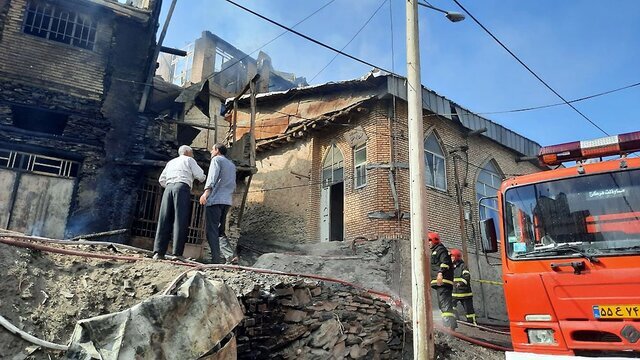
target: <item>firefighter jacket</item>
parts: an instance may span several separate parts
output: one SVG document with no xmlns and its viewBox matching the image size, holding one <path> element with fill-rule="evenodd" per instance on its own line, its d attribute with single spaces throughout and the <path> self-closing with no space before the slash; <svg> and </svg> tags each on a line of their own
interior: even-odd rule
<svg viewBox="0 0 640 360">
<path fill-rule="evenodd" d="M 449 253 L 445 246 L 441 242 L 431 249 L 431 287 L 438 287 L 437 282 L 437 274 L 442 272 L 443 278 L 443 282 L 442 286 L 453 287 L 453 267 Z"/>
<path fill-rule="evenodd" d="M 465 298 L 472 297 L 471 280 L 470 273 L 464 261 L 460 260 L 453 263 L 454 284 L 453 291 L 453 298 Z"/>
</svg>

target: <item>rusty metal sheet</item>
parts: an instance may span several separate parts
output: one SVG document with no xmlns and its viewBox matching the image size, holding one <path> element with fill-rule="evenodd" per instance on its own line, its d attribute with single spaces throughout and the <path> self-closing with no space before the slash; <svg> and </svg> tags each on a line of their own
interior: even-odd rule
<svg viewBox="0 0 640 360">
<path fill-rule="evenodd" d="M 321 98 L 316 100 L 301 102 L 298 114 L 301 118 L 311 119 L 316 118 L 325 114 L 333 113 L 347 108 L 351 106 L 369 99 L 373 97 L 370 93 L 365 94 L 348 96 L 334 96 Z M 297 119 L 299 121 L 305 119 Z"/>
<path fill-rule="evenodd" d="M 274 117 L 263 117 L 256 121 L 256 139 L 261 139 L 273 137 L 284 133 L 289 125 L 289 116 L 280 114 L 275 114 Z M 240 121 L 240 116 L 238 116 L 238 123 L 236 131 L 236 138 L 241 138 L 244 134 L 249 132 L 250 128 L 250 120 L 246 121 Z M 250 114 L 242 114 L 246 116 Z"/>
<path fill-rule="evenodd" d="M 288 128 L 307 121 L 316 119 L 324 115 L 341 111 L 369 99 L 374 96 L 369 93 L 363 93 L 359 95 L 347 96 L 334 95 L 330 97 L 319 97 L 285 104 L 280 107 L 263 108 L 258 111 L 256 115 L 256 139 L 259 140 L 271 138 L 285 133 Z M 237 113 L 237 128 L 236 133 L 238 138 L 249 131 L 250 123 L 250 115 L 249 110 L 244 108 Z"/>
</svg>

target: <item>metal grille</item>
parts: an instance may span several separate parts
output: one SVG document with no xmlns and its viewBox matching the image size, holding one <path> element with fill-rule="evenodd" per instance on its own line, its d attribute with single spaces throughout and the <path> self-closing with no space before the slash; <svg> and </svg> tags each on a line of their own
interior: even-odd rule
<svg viewBox="0 0 640 360">
<path fill-rule="evenodd" d="M 96 37 L 96 25 L 93 20 L 87 16 L 79 14 L 76 12 L 53 5 L 34 1 L 29 1 L 26 9 L 23 26 L 23 32 L 29 34 L 86 49 L 93 50 Z"/>
<path fill-rule="evenodd" d="M 149 238 L 155 238 L 162 196 L 162 189 L 155 181 L 151 180 L 144 184 L 137 201 L 136 208 L 136 217 L 132 229 L 132 235 Z M 204 225 L 204 207 L 199 204 L 199 197 L 192 194 L 191 203 L 191 214 L 188 231 L 187 243 L 192 244 L 201 244 L 205 236 Z"/>
<path fill-rule="evenodd" d="M 74 161 L 34 154 L 12 151 L 10 150 L 0 149 L 0 167 L 21 170 L 38 174 L 48 175 L 52 175 L 60 177 L 72 178 L 77 177 L 79 168 L 79 163 Z"/>
</svg>

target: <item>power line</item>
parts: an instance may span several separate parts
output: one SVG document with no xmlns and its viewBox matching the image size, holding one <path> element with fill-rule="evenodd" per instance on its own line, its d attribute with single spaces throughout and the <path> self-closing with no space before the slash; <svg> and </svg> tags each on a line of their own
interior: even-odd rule
<svg viewBox="0 0 640 360">
<path fill-rule="evenodd" d="M 323 184 L 323 181 L 316 181 L 312 182 L 309 182 L 302 184 L 275 187 L 271 188 L 257 189 L 247 191 L 253 193 L 273 191 L 294 189 L 297 188 L 312 186 L 321 185 Z M 457 159 L 466 164 L 479 170 L 485 170 L 484 167 L 474 164 L 460 157 Z M 342 180 L 353 180 L 353 176 L 349 175 Z M 501 174 L 507 176 L 518 176 L 523 174 Z M 443 144 L 448 147 L 454 147 L 448 144 Z"/>
<path fill-rule="evenodd" d="M 388 0 L 383 0 L 379 6 L 373 13 L 359 29 L 354 35 L 340 50 L 344 51 L 346 47 L 350 45 L 353 41 L 371 21 L 379 11 L 382 7 Z M 332 64 L 339 54 L 337 52 L 327 64 L 308 81 L 311 82 L 319 75 L 328 67 Z"/>
<path fill-rule="evenodd" d="M 240 59 L 234 62 L 220 71 L 209 76 L 205 79 L 212 79 L 214 76 L 219 75 L 225 71 L 232 68 L 237 64 L 247 59 L 251 55 L 267 46 L 279 38 L 283 36 L 289 32 L 289 30 L 286 30 L 274 38 L 251 52 Z M 294 28 L 310 18 L 334 2 L 336 0 L 331 0 L 325 4 L 304 18 L 293 25 L 292 28 Z"/>
<path fill-rule="evenodd" d="M 400 76 L 386 69 L 361 59 L 355 56 L 342 51 L 304 34 L 297 31 L 278 22 L 256 12 L 235 2 L 231 0 L 224 0 L 229 3 L 266 21 L 284 29 L 324 48 L 328 49 L 353 60 L 368 66 L 372 68 L 376 68 L 378 69 L 394 75 Z"/>
<path fill-rule="evenodd" d="M 505 45 L 474 16 L 457 0 L 453 0 L 467 15 L 473 19 L 476 24 L 477 24 L 501 46 L 505 50 L 515 59 L 530 73 L 540 82 L 547 88 L 563 101 L 563 103 L 569 106 L 583 118 L 603 133 L 608 136 L 609 134 L 592 120 L 574 106 L 568 101 L 546 82 L 535 72 L 527 65 Z"/>
<path fill-rule="evenodd" d="M 289 32 L 290 31 L 284 31 L 278 35 L 274 38 L 267 42 L 257 48 L 239 59 L 237 59 L 233 62 L 218 72 L 208 76 L 202 80 L 206 80 L 211 79 L 216 76 L 221 74 L 226 71 L 233 68 L 234 66 L 248 58 L 253 54 L 267 46 L 276 40 Z M 331 0 L 310 14 L 293 25 L 294 28 L 315 15 L 325 8 L 337 0 Z M 116 80 L 126 82 L 141 84 L 145 84 L 147 83 L 135 81 L 127 79 L 117 78 L 113 78 Z"/>
<path fill-rule="evenodd" d="M 480 112 L 476 114 L 480 115 L 488 115 L 495 114 L 512 113 L 523 112 L 548 108 L 563 105 L 566 103 L 562 102 L 561 103 L 557 103 L 539 106 L 522 108 L 502 111 L 484 112 Z M 574 103 L 598 97 L 606 95 L 631 88 L 635 87 L 640 86 L 640 82 L 636 83 L 614 89 L 583 97 L 575 99 L 568 101 L 570 103 Z"/>
<path fill-rule="evenodd" d="M 486 115 L 497 114 L 512 113 L 523 112 L 542 109 L 563 105 L 566 103 L 562 102 L 558 103 L 544 105 L 540 106 L 523 108 L 501 111 L 486 112 L 482 112 L 476 113 L 479 115 Z M 568 101 L 568 103 L 574 103 L 606 95 L 620 91 L 635 87 L 640 86 L 640 82 L 636 83 L 614 89 L 583 97 L 575 99 Z"/>
<path fill-rule="evenodd" d="M 296 114 L 289 114 L 279 111 L 274 112 L 294 117 L 309 121 L 315 121 L 312 119 L 306 118 Z M 383 133 L 373 130 L 368 129 L 366 132 L 372 134 L 383 136 L 390 136 L 391 132 L 387 133 Z M 484 168 L 461 158 L 460 160 L 471 166 L 481 170 L 485 169 Z M 442 144 L 450 149 L 456 149 L 460 147 L 442 142 Z M 523 174 L 503 174 L 506 176 L 518 176 Z M 347 125 L 345 124 L 334 124 L 337 125 Z M 406 135 L 402 138 L 406 139 Z"/>
</svg>

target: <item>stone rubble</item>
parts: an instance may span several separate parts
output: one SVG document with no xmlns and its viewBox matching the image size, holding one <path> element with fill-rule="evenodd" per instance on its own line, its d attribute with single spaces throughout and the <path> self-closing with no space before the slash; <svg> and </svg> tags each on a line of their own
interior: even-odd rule
<svg viewBox="0 0 640 360">
<path fill-rule="evenodd" d="M 369 293 L 347 286 L 304 280 L 299 280 L 292 283 L 284 283 L 268 288 L 256 285 L 251 292 L 241 297 L 245 310 L 245 318 L 238 329 L 238 359 L 273 358 L 296 359 L 394 359 L 411 358 L 411 334 L 403 326 L 402 318 L 385 302 L 373 298 Z M 403 347 L 403 338 L 408 339 Z"/>
</svg>

